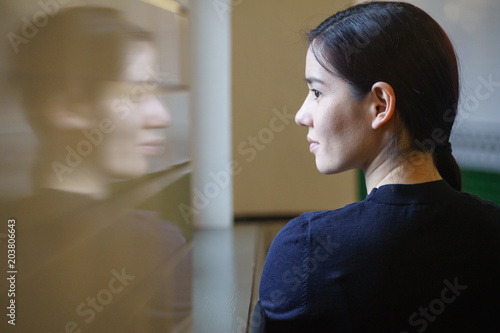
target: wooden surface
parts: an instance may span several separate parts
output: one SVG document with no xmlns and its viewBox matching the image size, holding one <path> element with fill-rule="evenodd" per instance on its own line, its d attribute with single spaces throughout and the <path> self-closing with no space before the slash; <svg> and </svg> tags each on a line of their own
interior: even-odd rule
<svg viewBox="0 0 500 333">
<path fill-rule="evenodd" d="M 240 333 L 248 332 L 251 324 L 250 320 L 254 306 L 258 299 L 258 286 L 266 253 L 272 240 L 277 232 L 282 228 L 285 222 L 271 223 L 260 222 L 236 224 L 232 229 L 199 230 L 194 233 L 194 275 L 193 312 L 195 332 Z"/>
</svg>

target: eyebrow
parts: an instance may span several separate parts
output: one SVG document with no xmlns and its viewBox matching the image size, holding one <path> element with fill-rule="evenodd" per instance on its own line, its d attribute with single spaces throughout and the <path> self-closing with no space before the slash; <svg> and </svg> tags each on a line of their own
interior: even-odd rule
<svg viewBox="0 0 500 333">
<path fill-rule="evenodd" d="M 305 80 L 308 84 L 311 84 L 315 82 L 320 84 L 325 85 L 325 82 L 319 79 L 320 78 L 310 77 L 306 77 Z"/>
</svg>

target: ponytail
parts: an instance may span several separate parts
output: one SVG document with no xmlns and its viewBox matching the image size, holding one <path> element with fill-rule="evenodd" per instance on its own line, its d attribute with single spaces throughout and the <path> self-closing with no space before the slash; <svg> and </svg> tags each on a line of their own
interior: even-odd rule
<svg viewBox="0 0 500 333">
<path fill-rule="evenodd" d="M 443 146 L 439 146 L 434 150 L 433 155 L 433 160 L 436 167 L 439 173 L 444 180 L 452 187 L 458 191 L 462 191 L 462 184 L 461 171 L 454 157 L 453 157 L 450 143 Z"/>
</svg>

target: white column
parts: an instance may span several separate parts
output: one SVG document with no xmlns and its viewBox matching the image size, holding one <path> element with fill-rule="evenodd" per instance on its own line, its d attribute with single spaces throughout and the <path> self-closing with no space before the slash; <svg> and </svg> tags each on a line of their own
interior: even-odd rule
<svg viewBox="0 0 500 333">
<path fill-rule="evenodd" d="M 233 204 L 232 189 L 233 185 L 230 165 L 232 158 L 231 147 L 231 27 L 230 6 L 224 6 L 221 0 L 192 0 L 190 8 L 191 40 L 191 54 L 192 126 L 193 167 L 192 190 L 194 214 L 193 219 L 196 227 L 207 228 L 222 228 L 231 227 L 233 222 Z"/>
</svg>

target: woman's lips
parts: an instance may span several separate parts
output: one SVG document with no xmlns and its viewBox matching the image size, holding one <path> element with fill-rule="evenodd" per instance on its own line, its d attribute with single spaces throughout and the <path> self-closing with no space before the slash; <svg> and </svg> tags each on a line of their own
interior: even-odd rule
<svg viewBox="0 0 500 333">
<path fill-rule="evenodd" d="M 309 137 L 307 137 L 308 142 L 310 142 L 310 146 L 309 149 L 311 153 L 315 148 L 319 146 L 319 143 L 316 141 L 315 141 Z"/>
<path fill-rule="evenodd" d="M 143 143 L 139 145 L 142 152 L 147 155 L 156 155 L 160 154 L 163 150 L 164 149 L 163 140 L 153 140 L 155 141 L 150 141 Z"/>
</svg>

